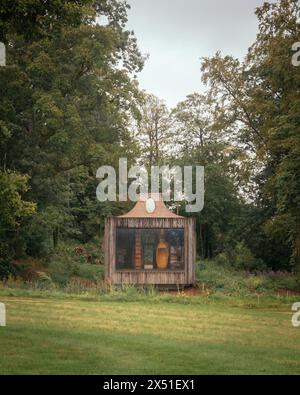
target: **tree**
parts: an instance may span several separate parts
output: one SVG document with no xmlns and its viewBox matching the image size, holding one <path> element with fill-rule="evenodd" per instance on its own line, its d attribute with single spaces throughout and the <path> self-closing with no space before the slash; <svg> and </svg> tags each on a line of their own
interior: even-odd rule
<svg viewBox="0 0 300 395">
<path fill-rule="evenodd" d="M 0 170 L 0 280 L 7 277 L 14 272 L 14 268 L 11 262 L 11 260 L 13 253 L 13 242 L 15 235 L 18 231 L 24 219 L 25 218 L 34 214 L 36 209 L 36 205 L 23 199 L 22 195 L 28 191 L 27 177 L 14 172 Z"/>
<path fill-rule="evenodd" d="M 4 168 L 13 169 L 22 174 L 28 174 L 30 187 L 27 198 L 37 202 L 38 212 L 36 217 L 26 225 L 30 232 L 26 234 L 26 250 L 30 252 L 30 245 L 36 245 L 34 239 L 41 228 L 45 229 L 56 247 L 59 236 L 74 237 L 83 231 L 80 217 L 76 212 L 76 203 L 82 209 L 90 210 L 89 216 L 97 227 L 96 170 L 101 165 L 116 165 L 120 156 L 125 154 L 130 141 L 129 121 L 135 111 L 138 89 L 133 77 L 142 68 L 144 59 L 138 50 L 134 35 L 125 29 L 128 5 L 124 2 L 115 0 L 42 2 L 21 0 L 10 4 L 1 4 L 1 33 L 4 41 L 8 43 L 7 66 L 0 69 L 0 90 L 6 94 L 0 97 L 1 131 L 9 137 L 0 143 L 0 163 Z M 78 199 L 78 190 L 84 186 L 89 196 L 83 201 Z M 106 17 L 107 23 L 99 24 L 100 17 Z M 87 176 L 88 186 L 81 178 Z"/>
<path fill-rule="evenodd" d="M 222 58 L 219 53 L 213 59 L 205 59 L 202 67 L 204 82 L 209 84 L 211 94 L 219 101 L 219 118 L 229 133 L 234 130 L 240 144 L 245 144 L 245 149 L 250 150 L 254 164 L 252 177 L 257 189 L 255 204 L 259 207 L 270 207 L 264 228 L 270 236 L 275 237 L 285 244 L 289 244 L 293 250 L 292 256 L 296 267 L 300 270 L 300 257 L 299 253 L 300 239 L 300 207 L 299 202 L 300 181 L 299 152 L 300 147 L 299 132 L 299 97 L 300 70 L 292 65 L 291 60 L 292 54 L 291 49 L 294 42 L 299 41 L 300 31 L 299 19 L 300 15 L 299 3 L 294 0 L 282 0 L 275 3 L 266 3 L 256 11 L 259 21 L 259 33 L 256 41 L 250 49 L 246 60 L 243 64 L 229 56 Z"/>
<path fill-rule="evenodd" d="M 158 165 L 163 162 L 164 156 L 169 150 L 173 135 L 172 130 L 172 123 L 169 110 L 164 102 L 155 96 L 150 94 L 145 93 L 142 98 L 140 109 L 140 119 L 138 124 L 136 136 L 141 148 L 141 157 L 149 166 Z"/>
<path fill-rule="evenodd" d="M 178 144 L 183 151 L 191 150 L 197 148 L 202 149 L 208 142 L 213 143 L 219 141 L 221 136 L 216 131 L 214 127 L 213 102 L 208 96 L 196 93 L 188 95 L 186 99 L 175 107 L 172 112 L 172 116 L 174 120 L 174 128 L 176 131 L 176 144 Z"/>
<path fill-rule="evenodd" d="M 214 101 L 208 96 L 195 93 L 187 96 L 186 100 L 178 104 L 172 113 L 175 134 L 178 147 L 174 163 L 184 166 L 200 165 L 205 167 L 205 205 L 203 211 L 197 215 L 198 250 L 202 259 L 211 258 L 223 250 L 226 246 L 228 236 L 232 229 L 234 219 L 239 212 L 239 203 L 233 168 L 237 154 L 237 150 L 223 139 L 223 131 L 217 128 L 214 110 Z M 181 214 L 185 215 L 182 209 Z"/>
<path fill-rule="evenodd" d="M 4 171 L 0 170 L 0 224 L 2 231 L 7 227 L 13 228 L 19 226 L 22 219 L 24 217 L 31 215 L 35 212 L 36 206 L 34 203 L 28 202 L 22 199 L 21 193 L 22 194 L 28 191 L 28 177 L 9 171 Z"/>
</svg>

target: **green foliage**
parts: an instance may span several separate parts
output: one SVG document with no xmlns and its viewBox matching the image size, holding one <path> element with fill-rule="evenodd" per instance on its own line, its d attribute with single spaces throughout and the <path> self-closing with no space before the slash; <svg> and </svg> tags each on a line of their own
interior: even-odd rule
<svg viewBox="0 0 300 395">
<path fill-rule="evenodd" d="M 0 273 L 1 279 L 18 278 L 19 286 L 24 287 L 28 283 L 32 283 L 38 288 L 51 290 L 52 288 L 57 289 L 65 287 L 68 285 L 74 286 L 94 287 L 99 283 L 104 281 L 103 252 L 101 248 L 101 242 L 98 240 L 85 245 L 60 243 L 55 251 L 53 250 L 44 255 L 44 259 L 34 258 L 23 258 L 14 262 L 9 246 L 2 243 L 0 245 Z"/>
<path fill-rule="evenodd" d="M 176 141 L 178 152 L 174 155 L 173 164 L 183 166 L 200 165 L 205 167 L 205 203 L 203 211 L 196 215 L 197 222 L 198 252 L 202 259 L 211 258 L 226 248 L 235 223 L 235 219 L 239 216 L 242 202 L 239 198 L 234 173 L 232 169 L 238 153 L 234 146 L 224 142 L 224 133 L 216 128 L 213 110 L 213 102 L 209 96 L 205 96 L 195 93 L 188 96 L 186 100 L 178 104 L 172 112 L 173 125 L 176 131 Z M 180 215 L 186 215 L 182 205 L 180 209 Z"/>
<path fill-rule="evenodd" d="M 164 101 L 153 95 L 144 93 L 140 95 L 139 116 L 136 128 L 137 128 L 136 137 L 140 147 L 140 156 L 143 162 L 149 170 L 153 166 L 158 166 L 165 162 L 165 158 L 169 156 L 169 151 L 174 143 L 175 133 L 173 129 L 173 125 L 170 112 Z"/>
<path fill-rule="evenodd" d="M 213 260 L 207 260 L 198 264 L 197 271 L 198 287 L 203 291 L 208 291 L 211 293 L 220 293 L 228 295 L 242 296 L 249 295 L 254 293 L 282 295 L 287 296 L 300 292 L 300 284 L 297 276 L 284 272 L 256 272 L 251 273 L 233 265 L 226 254 L 220 254 Z M 241 255 L 235 258 L 245 264 L 245 252 L 247 249 L 243 246 Z M 257 266 L 261 269 L 261 264 Z M 238 250 L 242 249 L 239 246 Z"/>
<path fill-rule="evenodd" d="M 224 266 L 228 268 L 233 268 L 239 271 L 247 271 L 251 272 L 267 270 L 267 265 L 263 262 L 261 258 L 256 258 L 252 253 L 250 249 L 249 249 L 244 241 L 238 243 L 230 248 L 226 248 L 225 251 L 219 254 L 214 258 L 214 262 L 215 262 L 221 266 Z"/>
<path fill-rule="evenodd" d="M 32 213 L 34 206 L 20 199 L 19 190 L 26 193 L 26 198 L 37 203 L 37 215 L 24 221 L 13 238 L 13 258 L 20 258 L 27 254 L 36 257 L 49 256 L 58 246 L 60 240 L 76 240 L 87 243 L 103 231 L 104 219 L 108 214 L 107 205 L 97 202 L 95 194 L 97 183 L 95 176 L 97 168 L 102 165 L 116 165 L 120 156 L 127 156 L 130 162 L 135 154 L 134 144 L 128 126 L 136 114 L 137 87 L 132 77 L 142 68 L 144 60 L 137 47 L 134 35 L 125 28 L 128 7 L 125 2 L 112 0 L 94 0 L 44 2 L 20 0 L 12 3 L 5 1 L 0 5 L 0 40 L 7 43 L 7 66 L 0 69 L 0 90 L 6 94 L 0 96 L 0 165 L 5 169 L 15 169 L 15 173 L 7 170 L 0 173 L 0 219 L 10 225 L 19 223 L 19 218 Z M 110 212 L 121 212 L 122 208 L 111 207 Z M 106 24 L 101 24 L 104 17 Z"/>
<path fill-rule="evenodd" d="M 234 248 L 232 252 L 234 265 L 238 270 L 247 270 L 249 271 L 262 270 L 266 269 L 264 262 L 260 259 L 256 259 L 253 255 L 250 249 L 246 246 L 245 242 L 241 242 L 236 245 L 235 250 Z"/>
<path fill-rule="evenodd" d="M 101 261 L 102 257 L 100 250 L 100 246 L 92 246 L 92 244 L 83 246 L 62 244 L 60 244 L 54 254 L 51 255 L 47 267 L 47 271 L 53 281 L 59 286 L 65 286 L 74 278 L 90 281 L 94 283 L 103 280 L 104 268 Z"/>
<path fill-rule="evenodd" d="M 24 217 L 32 215 L 35 212 L 36 206 L 35 204 L 23 200 L 21 194 L 28 191 L 28 177 L 19 174 L 15 172 L 8 171 L 4 171 L 0 170 L 0 227 L 4 229 L 6 227 L 14 227 L 20 225 L 20 220 Z"/>
<path fill-rule="evenodd" d="M 282 0 L 259 7 L 256 12 L 259 22 L 259 33 L 244 62 L 229 56 L 222 57 L 220 53 L 209 59 L 202 59 L 203 82 L 209 87 L 205 95 L 193 93 L 171 110 L 158 98 L 140 91 L 135 79 L 145 60 L 138 49 L 134 34 L 126 30 L 128 5 L 125 1 L 111 0 L 50 1 L 20 0 L 13 2 L 5 0 L 0 4 L 0 41 L 7 43 L 7 66 L 0 68 L 0 126 L 0 276 L 17 275 L 16 268 L 12 262 L 26 257 L 45 258 L 49 265 L 45 273 L 54 283 L 81 288 L 80 279 L 95 282 L 102 274 L 103 268 L 90 262 L 103 261 L 103 251 L 95 251 L 100 244 L 106 216 L 122 214 L 131 205 L 99 203 L 96 199 L 96 169 L 103 164 L 118 167 L 119 157 L 127 157 L 131 166 L 138 161 L 148 164 L 205 165 L 205 208 L 197 217 L 198 254 L 202 259 L 213 258 L 222 265 L 240 270 L 258 271 L 267 270 L 297 270 L 300 266 L 300 184 L 299 97 L 300 69 L 291 66 L 291 44 L 299 40 L 299 3 L 293 0 Z M 78 257 L 72 249 L 75 242 L 90 253 Z M 252 283 L 253 290 L 261 287 L 257 277 Z M 183 204 L 177 207 L 179 214 L 186 215 Z M 238 289 L 239 282 L 237 278 L 231 289 Z"/>
<path fill-rule="evenodd" d="M 16 269 L 11 260 L 9 256 L 10 255 L 2 255 L 0 259 L 0 278 L 1 280 L 6 279 L 10 276 L 12 275 L 16 276 L 17 272 L 16 273 Z M 6 250 L 5 253 L 7 253 Z"/>
<path fill-rule="evenodd" d="M 206 290 L 204 289 L 207 287 L 213 292 L 217 292 L 239 294 L 245 291 L 245 286 L 246 274 L 239 272 L 239 273 L 234 270 L 228 266 L 224 266 L 224 257 L 222 254 L 219 258 L 217 257 L 215 261 L 204 261 L 201 265 L 197 270 L 197 276 L 199 284 L 200 289 Z"/>
<path fill-rule="evenodd" d="M 299 2 L 292 0 L 281 0 L 274 3 L 264 3 L 256 12 L 259 22 L 259 33 L 255 42 L 249 50 L 246 60 L 242 63 L 230 56 L 222 57 L 219 52 L 212 58 L 203 60 L 203 81 L 209 85 L 209 95 L 215 98 L 216 106 L 216 125 L 244 149 L 247 154 L 244 161 L 248 162 L 249 173 L 245 173 L 247 179 L 241 180 L 241 185 L 248 196 L 252 197 L 255 207 L 266 213 L 262 227 L 266 230 L 268 238 L 273 238 L 269 244 L 280 243 L 293 257 L 290 268 L 300 268 L 300 216 L 299 194 L 300 190 L 299 133 L 299 93 L 300 73 L 299 68 L 293 66 L 291 60 L 292 55 L 291 50 L 292 44 L 299 41 L 300 28 L 299 21 L 300 11 Z M 273 250 L 273 257 L 266 260 L 271 261 L 276 255 Z M 274 248 L 267 247 L 270 253 Z"/>
<path fill-rule="evenodd" d="M 14 241 L 19 231 L 19 227 L 23 223 L 25 218 L 33 215 L 36 209 L 36 205 L 23 199 L 23 195 L 28 191 L 28 177 L 11 171 L 6 171 L 0 170 L 0 279 L 6 278 L 10 275 L 16 275 L 16 269 L 12 261 L 15 251 Z"/>
<path fill-rule="evenodd" d="M 38 287 L 41 289 L 46 289 L 48 290 L 55 289 L 55 286 L 50 275 L 45 272 L 37 272 L 37 278 L 36 282 Z"/>
</svg>

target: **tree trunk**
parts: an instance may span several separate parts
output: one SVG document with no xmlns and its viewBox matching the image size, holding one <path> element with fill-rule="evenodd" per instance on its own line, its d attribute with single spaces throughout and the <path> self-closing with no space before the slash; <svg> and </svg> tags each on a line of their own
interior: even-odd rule
<svg viewBox="0 0 300 395">
<path fill-rule="evenodd" d="M 204 246 L 203 233 L 202 224 L 199 224 L 199 254 L 202 260 L 203 259 L 205 258 Z"/>
<path fill-rule="evenodd" d="M 295 270 L 298 275 L 300 275 L 300 235 L 297 235 L 297 236 L 294 243 L 294 252 L 295 266 Z"/>
<path fill-rule="evenodd" d="M 59 228 L 57 227 L 55 227 L 53 231 L 53 243 L 54 249 L 56 249 L 58 244 L 59 234 Z"/>
</svg>

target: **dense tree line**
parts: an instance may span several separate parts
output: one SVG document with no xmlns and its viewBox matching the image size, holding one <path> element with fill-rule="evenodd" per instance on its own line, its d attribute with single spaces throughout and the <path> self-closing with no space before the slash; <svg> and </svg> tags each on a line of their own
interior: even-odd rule
<svg viewBox="0 0 300 395">
<path fill-rule="evenodd" d="M 206 94 L 193 93 L 171 110 L 159 98 L 140 91 L 135 76 L 142 69 L 145 59 L 139 51 L 134 34 L 126 30 L 127 3 L 119 0 L 45 1 L 14 1 L 0 0 L 0 40 L 7 45 L 7 66 L 0 69 L 0 275 L 5 276 L 14 271 L 13 261 L 29 256 L 38 257 L 50 254 L 60 241 L 86 243 L 102 237 L 104 219 L 111 214 L 117 214 L 128 209 L 128 204 L 100 204 L 96 199 L 96 169 L 103 164 L 117 166 L 120 157 L 127 157 L 130 163 L 185 165 L 204 165 L 206 181 L 205 208 L 197 217 L 198 252 L 202 259 L 224 256 L 234 264 L 242 254 L 245 269 L 296 269 L 300 267 L 300 68 L 292 66 L 292 44 L 300 40 L 300 9 L 296 0 L 281 0 L 274 4 L 266 3 L 256 11 L 259 22 L 259 33 L 244 62 L 219 53 L 202 61 L 202 78 L 207 87 Z M 177 207 L 178 212 L 186 216 L 183 203 Z"/>
<path fill-rule="evenodd" d="M 161 136 L 160 132 L 167 127 L 171 134 L 164 133 L 162 138 L 171 140 L 173 153 L 167 160 L 173 159 L 174 164 L 198 164 L 206 166 L 206 178 L 205 209 L 198 216 L 199 255 L 203 258 L 211 258 L 219 253 L 226 253 L 229 260 L 234 261 L 234 250 L 243 250 L 251 263 L 249 267 L 300 270 L 300 164 L 299 160 L 300 140 L 299 106 L 300 92 L 300 69 L 292 64 L 293 44 L 300 41 L 300 13 L 299 2 L 295 0 L 282 0 L 272 4 L 266 3 L 256 10 L 259 24 L 259 31 L 256 40 L 249 50 L 244 62 L 229 56 L 223 56 L 218 52 L 214 57 L 203 59 L 201 68 L 203 81 L 208 88 L 205 94 L 191 94 L 166 116 L 163 104 L 146 97 L 146 114 L 143 133 L 148 140 L 149 153 L 155 152 L 155 136 Z M 165 163 L 166 155 L 162 154 L 158 161 Z M 149 125 L 155 125 L 151 129 L 153 139 L 149 138 Z M 149 104 L 156 110 L 148 111 Z M 147 120 L 150 114 L 152 121 Z"/>
<path fill-rule="evenodd" d="M 95 198 L 96 182 L 95 176 L 97 167 L 106 164 L 115 165 L 120 155 L 135 156 L 128 132 L 128 125 L 135 112 L 135 101 L 138 94 L 134 76 L 143 66 L 143 58 L 138 50 L 134 35 L 125 29 L 127 6 L 124 2 L 106 0 L 92 1 L 60 1 L 50 2 L 30 1 L 0 2 L 0 38 L 7 46 L 7 66 L 0 69 L 1 95 L 0 99 L 1 129 L 0 153 L 2 194 L 0 211 L 1 217 L 1 231 L 2 261 L 7 256 L 2 266 L 6 266 L 8 259 L 29 255 L 38 256 L 46 253 L 62 239 L 72 238 L 85 242 L 98 234 L 101 220 L 117 207 L 99 206 Z M 98 22 L 100 17 L 104 17 L 105 23 Z"/>
</svg>

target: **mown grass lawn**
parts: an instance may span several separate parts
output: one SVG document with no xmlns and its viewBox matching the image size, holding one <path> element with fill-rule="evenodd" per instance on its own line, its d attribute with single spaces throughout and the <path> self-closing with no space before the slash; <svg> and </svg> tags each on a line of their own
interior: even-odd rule
<svg viewBox="0 0 300 395">
<path fill-rule="evenodd" d="M 285 307 L 266 309 L 249 309 L 216 304 L 207 305 L 181 304 L 161 302 L 152 303 L 134 302 L 94 302 L 75 300 L 40 299 L 21 297 L 0 297 L 0 301 L 6 303 L 7 313 L 7 327 L 0 327 L 0 374 L 7 374 L 300 374 L 300 328 L 293 328 L 291 324 L 291 311 Z"/>
</svg>

